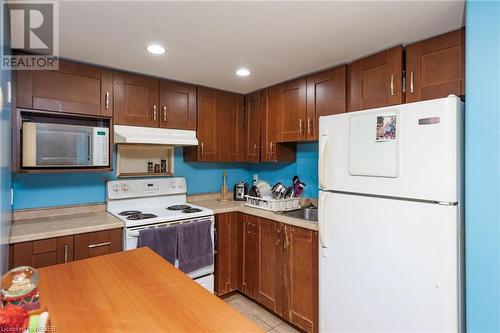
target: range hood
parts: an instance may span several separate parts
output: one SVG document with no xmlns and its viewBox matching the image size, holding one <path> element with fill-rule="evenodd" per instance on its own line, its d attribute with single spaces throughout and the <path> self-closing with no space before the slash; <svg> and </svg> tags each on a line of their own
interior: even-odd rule
<svg viewBox="0 0 500 333">
<path fill-rule="evenodd" d="M 198 141 L 196 137 L 196 131 L 188 130 L 168 129 L 119 125 L 114 125 L 114 143 L 145 144 L 156 144 L 178 146 L 194 146 L 198 145 Z"/>
</svg>

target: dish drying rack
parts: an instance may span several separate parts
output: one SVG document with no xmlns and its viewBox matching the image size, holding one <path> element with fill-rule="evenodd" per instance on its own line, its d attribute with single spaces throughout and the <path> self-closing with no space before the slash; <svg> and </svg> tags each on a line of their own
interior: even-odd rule
<svg viewBox="0 0 500 333">
<path fill-rule="evenodd" d="M 282 211 L 289 211 L 293 210 L 300 209 L 300 203 L 299 205 L 300 198 L 296 198 L 276 199 L 256 197 L 245 195 L 246 199 L 245 207 L 246 206 L 262 209 L 275 212 Z"/>
</svg>

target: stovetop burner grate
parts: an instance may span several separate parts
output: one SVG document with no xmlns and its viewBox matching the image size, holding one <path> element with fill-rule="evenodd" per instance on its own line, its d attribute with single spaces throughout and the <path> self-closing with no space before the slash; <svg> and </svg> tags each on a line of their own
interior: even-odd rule
<svg viewBox="0 0 500 333">
<path fill-rule="evenodd" d="M 183 209 L 182 212 L 185 213 L 192 213 L 201 212 L 202 210 L 198 208 L 190 207 L 189 208 Z"/>
<path fill-rule="evenodd" d="M 157 215 L 149 213 L 137 213 L 139 214 L 134 214 L 127 216 L 126 220 L 142 220 L 146 219 L 155 218 L 157 217 Z"/>
<path fill-rule="evenodd" d="M 121 216 L 128 216 L 137 214 L 141 214 L 142 212 L 138 210 L 125 210 L 127 211 L 123 211 L 118 214 Z"/>
<path fill-rule="evenodd" d="M 176 205 L 170 206 L 166 209 L 171 210 L 177 211 L 178 210 L 184 211 L 184 210 L 192 208 L 191 206 L 183 204 L 179 205 Z"/>
</svg>

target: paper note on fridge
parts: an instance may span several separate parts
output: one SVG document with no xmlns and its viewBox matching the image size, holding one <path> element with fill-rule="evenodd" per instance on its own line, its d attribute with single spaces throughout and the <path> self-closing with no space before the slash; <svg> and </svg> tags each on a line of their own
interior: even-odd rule
<svg viewBox="0 0 500 333">
<path fill-rule="evenodd" d="M 399 173 L 399 149 L 398 116 L 399 112 L 397 108 L 385 109 L 382 115 L 379 111 L 366 111 L 361 114 L 351 116 L 349 120 L 349 174 L 353 176 L 387 177 L 392 178 L 398 177 Z"/>
</svg>

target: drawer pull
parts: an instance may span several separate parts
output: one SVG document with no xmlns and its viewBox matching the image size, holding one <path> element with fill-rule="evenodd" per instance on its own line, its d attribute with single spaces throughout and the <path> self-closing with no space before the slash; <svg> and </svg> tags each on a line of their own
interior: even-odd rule
<svg viewBox="0 0 500 333">
<path fill-rule="evenodd" d="M 108 242 L 99 243 L 95 244 L 92 244 L 88 245 L 88 248 L 94 248 L 104 246 L 111 245 L 112 242 L 108 241 Z"/>
<path fill-rule="evenodd" d="M 64 245 L 64 263 L 67 263 L 68 261 L 68 245 Z"/>
</svg>

